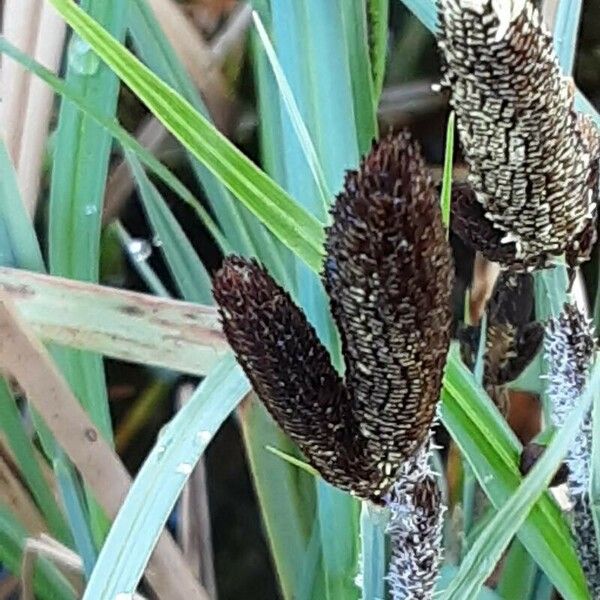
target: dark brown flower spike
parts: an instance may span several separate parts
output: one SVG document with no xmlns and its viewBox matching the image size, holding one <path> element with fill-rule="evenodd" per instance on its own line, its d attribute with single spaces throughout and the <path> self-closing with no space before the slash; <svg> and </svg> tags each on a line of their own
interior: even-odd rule
<svg viewBox="0 0 600 600">
<path fill-rule="evenodd" d="M 360 495 L 369 495 L 363 489 L 367 484 L 359 462 L 354 456 L 361 451 L 360 437 L 356 433 L 347 392 L 340 377 L 332 365 L 327 351 L 318 339 L 315 331 L 302 312 L 292 301 L 290 297 L 255 261 L 229 256 L 213 280 L 213 293 L 219 307 L 225 334 L 254 389 L 273 417 L 285 431 L 299 446 L 311 464 L 332 484 Z"/>
<path fill-rule="evenodd" d="M 439 396 L 443 368 L 449 343 L 451 316 L 452 259 L 440 216 L 437 197 L 416 145 L 405 131 L 396 137 L 389 137 L 374 146 L 357 171 L 348 172 L 343 193 L 339 195 L 332 210 L 333 222 L 327 233 L 327 254 L 324 277 L 333 312 L 341 334 L 346 368 L 346 384 L 333 369 L 328 354 L 300 309 L 256 262 L 233 257 L 227 259 L 214 281 L 214 296 L 220 308 L 224 332 L 254 388 L 274 418 L 302 450 L 311 464 L 331 483 L 358 496 L 380 502 L 395 480 L 400 466 L 427 440 Z"/>
<path fill-rule="evenodd" d="M 332 211 L 333 223 L 327 232 L 324 278 L 334 317 L 340 333 L 346 366 L 346 382 L 354 415 L 362 434 L 367 438 L 368 458 L 392 473 L 420 446 L 428 435 L 439 397 L 442 374 L 449 342 L 451 318 L 450 299 L 453 277 L 451 252 L 441 220 L 439 201 L 417 145 L 405 131 L 376 143 L 357 171 L 348 172 L 343 191 L 337 198 Z"/>
<path fill-rule="evenodd" d="M 540 13 L 530 0 L 498 2 L 493 0 L 438 0 L 440 19 L 438 41 L 443 60 L 443 85 L 450 90 L 450 102 L 457 115 L 457 126 L 465 157 L 470 168 L 469 181 L 473 190 L 460 190 L 455 199 L 453 228 L 465 241 L 488 258 L 516 271 L 550 266 L 557 256 L 565 254 L 570 264 L 574 265 L 588 258 L 595 238 L 596 203 L 598 198 L 598 163 L 600 159 L 600 136 L 593 122 L 575 111 L 572 83 L 562 76 L 555 56 L 551 38 L 544 27 Z"/>
</svg>

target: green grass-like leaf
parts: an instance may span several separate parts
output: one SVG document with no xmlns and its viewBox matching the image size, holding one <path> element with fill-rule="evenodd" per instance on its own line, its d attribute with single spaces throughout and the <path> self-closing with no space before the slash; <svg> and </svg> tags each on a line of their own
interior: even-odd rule
<svg viewBox="0 0 600 600">
<path fill-rule="evenodd" d="M 90 44 L 98 54 L 199 161 L 206 165 L 274 234 L 291 248 L 300 253 L 316 271 L 320 268 L 323 237 L 304 237 L 300 231 L 308 230 L 318 234 L 321 230 L 316 219 L 300 209 L 294 201 L 262 171 L 237 149 L 182 97 L 158 78 L 105 30 L 69 0 L 49 0 L 52 4 L 78 34 Z"/>
<path fill-rule="evenodd" d="M 389 0 L 368 0 L 367 5 L 367 11 L 369 27 L 369 34 L 371 65 L 373 81 L 373 104 L 378 107 L 385 77 L 388 43 Z"/>
<path fill-rule="evenodd" d="M 446 370 L 440 415 L 443 423 L 468 461 L 480 484 L 496 509 L 500 509 L 512 497 L 522 480 L 518 466 L 521 447 L 513 432 L 482 388 L 475 383 L 471 374 L 460 361 L 454 349 L 450 354 Z M 519 539 L 561 593 L 567 598 L 585 598 L 586 582 L 573 545 L 571 533 L 559 509 L 547 494 L 543 494 L 534 506 L 518 532 Z"/>
<path fill-rule="evenodd" d="M 149 179 L 139 161 L 134 154 L 128 152 L 127 157 L 132 169 L 140 194 L 144 208 L 154 232 L 160 241 L 160 248 L 182 297 L 188 301 L 209 305 L 212 304 L 211 278 L 179 224 L 169 209 L 161 195 Z"/>
<path fill-rule="evenodd" d="M 441 197 L 442 221 L 449 233 L 450 230 L 451 201 L 452 191 L 452 177 L 454 150 L 455 113 L 451 112 L 448 119 L 446 135 L 446 139 Z"/>
<path fill-rule="evenodd" d="M 0 503 L 0 561 L 8 570 L 16 575 L 20 574 L 24 548 L 28 536 L 28 532 L 13 513 Z M 53 565 L 45 559 L 37 560 L 33 583 L 36 596 L 42 600 L 75 600 L 76 596 L 72 587 Z"/>
<path fill-rule="evenodd" d="M 480 534 L 463 561 L 458 573 L 443 595 L 443 600 L 462 600 L 473 596 L 481 588 L 524 521 L 537 500 L 549 484 L 580 430 L 580 425 L 588 412 L 600 385 L 600 362 L 594 369 L 588 387 L 577 406 L 571 413 L 552 441 L 526 478 L 522 481 L 517 490 L 500 509 Z M 575 592 L 571 589 L 565 596 L 571 600 L 586 599 L 589 595 L 584 588 Z"/>
<path fill-rule="evenodd" d="M 156 444 L 144 462 L 115 520 L 101 552 L 85 592 L 83 600 L 96 600 L 100 598 L 116 598 L 118 594 L 133 593 L 136 589 L 153 549 L 175 503 L 195 466 L 221 424 L 250 390 L 248 382 L 232 355 L 227 355 L 211 372 L 180 411 L 164 429 Z"/>
<path fill-rule="evenodd" d="M 7 441 L 22 475 L 35 501 L 42 513 L 52 535 L 65 544 L 70 544 L 71 537 L 68 527 L 51 490 L 41 470 L 36 458 L 34 445 L 25 430 L 22 418 L 11 390 L 5 380 L 0 379 L 0 428 Z"/>
</svg>

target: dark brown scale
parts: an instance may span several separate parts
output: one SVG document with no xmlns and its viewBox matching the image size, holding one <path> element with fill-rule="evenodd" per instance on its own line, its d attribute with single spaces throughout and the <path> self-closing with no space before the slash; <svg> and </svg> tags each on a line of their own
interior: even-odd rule
<svg viewBox="0 0 600 600">
<path fill-rule="evenodd" d="M 439 397 L 442 373 L 450 337 L 450 299 L 453 277 L 451 252 L 441 220 L 438 197 L 428 174 L 418 146 L 405 131 L 394 137 L 390 136 L 375 145 L 358 170 L 347 174 L 344 190 L 337 198 L 332 210 L 333 223 L 327 232 L 324 282 L 331 301 L 332 312 L 340 333 L 346 366 L 346 381 L 355 418 L 367 440 L 367 454 L 374 464 L 380 464 L 392 472 L 423 442 L 429 431 Z"/>
<path fill-rule="evenodd" d="M 573 85 L 562 75 L 554 51 L 552 42 L 533 3 L 528 0 L 497 39 L 500 21 L 492 0 L 438 0 L 440 19 L 438 41 L 443 61 L 443 84 L 450 92 L 450 103 L 457 115 L 457 127 L 465 157 L 470 169 L 469 179 L 473 192 L 455 199 L 454 228 L 459 236 L 489 259 L 513 270 L 523 271 L 550 266 L 558 256 L 565 254 L 570 265 L 575 265 L 588 258 L 594 242 L 600 149 L 598 130 L 590 120 L 574 111 Z"/>
<path fill-rule="evenodd" d="M 488 318 L 484 359 L 484 369 L 483 384 L 486 389 L 503 414 L 508 414 L 508 395 L 503 386 L 516 379 L 536 356 L 542 345 L 544 330 L 542 324 L 529 321 L 533 306 L 533 281 L 530 274 L 503 273 L 497 283 L 488 307 Z M 480 326 L 469 326 L 459 330 L 458 335 L 461 346 L 461 355 L 469 368 L 474 369 L 480 337 Z"/>
</svg>

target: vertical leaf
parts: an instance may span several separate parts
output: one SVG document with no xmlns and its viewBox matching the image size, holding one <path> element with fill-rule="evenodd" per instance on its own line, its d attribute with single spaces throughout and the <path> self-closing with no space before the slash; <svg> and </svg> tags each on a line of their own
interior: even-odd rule
<svg viewBox="0 0 600 600">
<path fill-rule="evenodd" d="M 99 271 L 101 214 L 112 141 L 111 134 L 67 101 L 62 101 L 60 109 L 51 182 L 49 217 L 49 261 L 51 274 L 93 282 L 98 281 Z M 103 64 L 87 42 L 75 35 L 71 40 L 68 52 L 67 82 L 80 92 L 86 100 L 106 117 L 114 117 L 118 97 L 119 81 L 109 68 Z M 102 357 L 80 351 L 63 349 L 59 354 L 61 367 L 74 392 L 106 439 L 113 439 Z M 107 3 L 100 0 L 83 0 L 82 8 L 118 38 L 124 39 L 126 6 L 122 3 Z M 97 541 L 101 541 L 107 526 L 104 515 L 91 497 L 88 497 L 92 530 Z"/>
</svg>

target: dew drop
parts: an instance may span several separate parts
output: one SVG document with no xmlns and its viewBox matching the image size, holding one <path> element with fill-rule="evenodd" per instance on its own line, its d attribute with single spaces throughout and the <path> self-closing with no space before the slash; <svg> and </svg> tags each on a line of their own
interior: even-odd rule
<svg viewBox="0 0 600 600">
<path fill-rule="evenodd" d="M 133 260 L 137 262 L 143 262 L 149 258 L 152 252 L 152 248 L 148 241 L 144 239 L 132 239 L 128 244 L 127 248 Z"/>
<path fill-rule="evenodd" d="M 90 216 L 95 214 L 99 211 L 97 206 L 93 204 L 88 204 L 90 205 L 86 205 L 84 211 L 87 216 Z"/>
<path fill-rule="evenodd" d="M 197 438 L 198 442 L 202 445 L 208 445 L 212 437 L 211 432 L 204 430 L 197 432 Z"/>
<path fill-rule="evenodd" d="M 153 236 L 152 241 L 152 246 L 157 247 L 162 247 L 163 245 L 163 243 L 159 236 L 157 234 Z"/>
<path fill-rule="evenodd" d="M 159 457 L 161 457 L 164 453 L 166 451 L 166 447 L 164 444 L 160 444 L 162 445 L 157 446 L 156 450 L 158 458 Z"/>
<path fill-rule="evenodd" d="M 192 465 L 188 463 L 181 463 L 176 467 L 176 472 L 186 476 L 191 474 L 193 470 L 193 465 Z"/>
<path fill-rule="evenodd" d="M 100 64 L 100 60 L 87 42 L 76 36 L 73 39 L 70 45 L 68 59 L 69 64 L 73 70 L 81 75 L 92 75 L 96 73 Z"/>
</svg>

